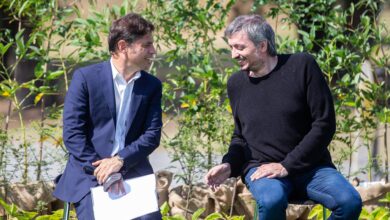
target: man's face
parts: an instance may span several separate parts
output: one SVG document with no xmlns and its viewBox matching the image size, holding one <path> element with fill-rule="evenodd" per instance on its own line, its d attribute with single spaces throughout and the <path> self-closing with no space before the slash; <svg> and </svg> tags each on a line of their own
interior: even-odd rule
<svg viewBox="0 0 390 220">
<path fill-rule="evenodd" d="M 240 31 L 232 34 L 228 39 L 228 43 L 231 49 L 232 58 L 238 61 L 238 63 L 240 66 L 241 70 L 247 71 L 251 71 L 255 72 L 261 68 L 263 64 L 262 54 L 260 48 L 265 41 L 261 42 L 257 48 L 254 44 L 248 37 L 247 33 L 243 32 L 244 31 Z"/>
<path fill-rule="evenodd" d="M 127 60 L 126 65 L 128 66 L 137 67 L 141 70 L 147 70 L 149 69 L 152 62 L 152 58 L 155 56 L 156 52 L 155 48 L 153 44 L 153 36 L 150 32 L 150 34 L 147 34 L 140 38 L 136 40 L 132 43 L 128 45 L 127 51 L 126 54 Z"/>
</svg>

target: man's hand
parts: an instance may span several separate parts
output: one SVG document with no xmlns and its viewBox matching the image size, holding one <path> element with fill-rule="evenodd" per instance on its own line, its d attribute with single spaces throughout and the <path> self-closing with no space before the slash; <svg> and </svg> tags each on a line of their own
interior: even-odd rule
<svg viewBox="0 0 390 220">
<path fill-rule="evenodd" d="M 231 168 L 229 163 L 225 163 L 218 165 L 210 169 L 208 173 L 207 173 L 205 177 L 205 181 L 208 185 L 212 187 L 213 191 L 214 190 L 223 182 L 230 176 L 231 172 Z"/>
<path fill-rule="evenodd" d="M 123 161 L 119 160 L 118 158 L 114 156 L 115 157 L 107 158 L 93 162 L 92 165 L 96 167 L 96 168 L 93 175 L 97 177 L 98 182 L 100 185 L 104 183 L 111 174 L 114 173 L 119 172 L 119 171 L 123 165 Z"/>
<path fill-rule="evenodd" d="M 250 177 L 252 181 L 265 177 L 268 178 L 281 178 L 287 176 L 288 174 L 287 170 L 279 163 L 270 163 L 268 164 L 264 164 L 257 168 L 257 169 Z"/>
</svg>

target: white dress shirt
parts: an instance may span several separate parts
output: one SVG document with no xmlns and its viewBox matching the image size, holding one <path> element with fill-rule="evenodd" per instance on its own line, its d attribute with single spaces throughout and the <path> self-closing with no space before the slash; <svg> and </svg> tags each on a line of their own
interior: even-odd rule
<svg viewBox="0 0 390 220">
<path fill-rule="evenodd" d="M 137 72 L 127 83 L 126 81 L 113 64 L 112 59 L 110 60 L 113 78 L 115 95 L 116 115 L 115 139 L 113 149 L 111 155 L 113 156 L 117 153 L 124 148 L 126 127 L 129 117 L 129 111 L 131 103 L 132 93 L 135 81 L 136 80 L 141 77 L 141 72 Z"/>
</svg>

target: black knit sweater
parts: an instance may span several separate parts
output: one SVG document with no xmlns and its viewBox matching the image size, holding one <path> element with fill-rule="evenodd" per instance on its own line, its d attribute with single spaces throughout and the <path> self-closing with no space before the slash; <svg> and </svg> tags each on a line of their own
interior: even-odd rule
<svg viewBox="0 0 390 220">
<path fill-rule="evenodd" d="M 235 123 L 235 127 L 228 153 L 223 158 L 223 162 L 230 163 L 232 170 L 231 176 L 238 176 L 246 173 L 250 168 L 272 162 L 280 162 L 287 170 L 290 176 L 321 165 L 326 165 L 334 167 L 330 154 L 327 148 L 335 132 L 335 113 L 331 94 L 329 88 L 317 63 L 311 55 L 304 53 L 289 55 L 278 55 L 278 62 L 275 68 L 264 77 L 256 78 L 249 77 L 247 72 L 240 71 L 232 75 L 228 82 L 228 93 Z"/>
</svg>

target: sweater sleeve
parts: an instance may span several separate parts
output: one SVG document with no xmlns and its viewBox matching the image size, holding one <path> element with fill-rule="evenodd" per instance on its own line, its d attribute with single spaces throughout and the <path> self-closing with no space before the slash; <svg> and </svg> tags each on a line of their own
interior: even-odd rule
<svg viewBox="0 0 390 220">
<path fill-rule="evenodd" d="M 312 121 L 311 128 L 300 142 L 286 157 L 281 163 L 286 168 L 290 175 L 309 168 L 318 163 L 326 153 L 328 146 L 332 139 L 336 129 L 335 115 L 332 97 L 330 90 L 319 67 L 314 58 L 310 55 L 307 54 L 303 56 L 308 62 L 301 62 L 306 64 L 303 69 L 305 78 L 304 80 L 305 84 L 306 100 L 309 109 L 310 115 Z"/>
<path fill-rule="evenodd" d="M 245 162 L 245 150 L 246 142 L 242 135 L 240 122 L 238 117 L 236 113 L 236 108 L 234 103 L 236 103 L 239 90 L 233 90 L 234 85 L 238 83 L 231 78 L 228 83 L 228 95 L 230 102 L 231 108 L 233 112 L 234 120 L 234 130 L 229 147 L 228 152 L 223 156 L 222 163 L 229 163 L 231 167 L 231 177 L 236 177 L 241 175 L 242 169 Z"/>
<path fill-rule="evenodd" d="M 240 175 L 241 175 L 243 165 L 244 165 L 245 161 L 245 157 L 244 150 L 246 143 L 241 134 L 240 128 L 237 121 L 235 119 L 235 126 L 230 145 L 229 146 L 228 152 L 223 156 L 222 162 L 225 163 L 229 163 L 231 167 L 231 176 L 229 177 L 236 177 Z"/>
</svg>

